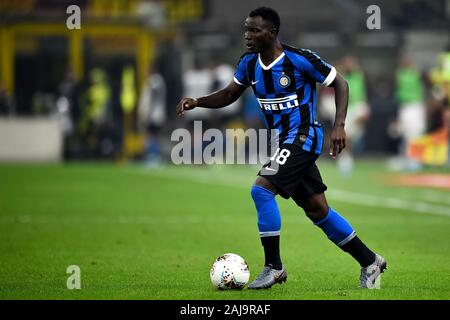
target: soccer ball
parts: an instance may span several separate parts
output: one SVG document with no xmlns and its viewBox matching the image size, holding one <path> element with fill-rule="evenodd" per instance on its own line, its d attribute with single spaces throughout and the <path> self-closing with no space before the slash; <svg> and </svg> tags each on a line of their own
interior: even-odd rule
<svg viewBox="0 0 450 320">
<path fill-rule="evenodd" d="M 210 275 L 211 281 L 214 286 L 219 289 L 242 289 L 247 283 L 249 279 L 250 275 L 249 267 L 244 259 L 238 255 L 233 253 L 226 253 L 215 260 L 210 270 Z"/>
</svg>

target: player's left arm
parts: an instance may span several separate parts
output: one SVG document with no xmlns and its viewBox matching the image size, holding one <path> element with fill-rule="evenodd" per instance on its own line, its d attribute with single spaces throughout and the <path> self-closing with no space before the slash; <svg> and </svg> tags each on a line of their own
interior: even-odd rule
<svg viewBox="0 0 450 320">
<path fill-rule="evenodd" d="M 330 135 L 330 155 L 333 159 L 345 148 L 346 142 L 346 136 L 344 127 L 348 104 L 349 91 L 347 81 L 337 72 L 335 68 L 324 61 L 316 54 L 309 50 L 303 50 L 299 64 L 300 70 L 306 73 L 310 78 L 324 86 L 334 87 L 335 93 L 336 113 L 335 122 Z"/>
<path fill-rule="evenodd" d="M 335 120 L 330 136 L 330 155 L 333 159 L 344 149 L 346 145 L 345 122 L 347 111 L 348 105 L 349 89 L 347 81 L 338 73 L 336 73 L 336 76 L 332 83 L 329 86 L 334 88 L 335 92 L 335 101 L 336 107 Z"/>
</svg>

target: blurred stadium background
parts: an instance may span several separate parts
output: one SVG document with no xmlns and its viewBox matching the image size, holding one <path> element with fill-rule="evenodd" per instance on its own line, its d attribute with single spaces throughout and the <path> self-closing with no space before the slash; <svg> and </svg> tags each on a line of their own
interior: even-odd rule
<svg viewBox="0 0 450 320">
<path fill-rule="evenodd" d="M 262 128 L 258 104 L 249 91 L 232 106 L 215 112 L 196 110 L 182 118 L 175 117 L 175 107 L 182 96 L 200 96 L 221 88 L 232 79 L 235 65 L 243 51 L 243 21 L 250 11 L 261 4 L 273 7 L 281 14 L 281 40 L 290 45 L 312 49 L 341 72 L 350 83 L 350 105 L 365 104 L 370 112 L 363 133 L 352 142 L 356 165 L 351 173 L 322 157 L 325 181 L 332 190 L 329 196 L 365 233 L 367 241 L 386 251 L 395 262 L 408 264 L 407 253 L 419 267 L 399 268 L 389 281 L 391 291 L 374 298 L 449 298 L 450 172 L 449 140 L 450 116 L 450 0 L 353 1 L 349 0 L 255 1 L 221 0 L 0 0 L 0 264 L 1 298 L 206 298 L 223 299 L 208 286 L 208 267 L 214 257 L 235 249 L 255 266 L 261 261 L 254 214 L 247 192 L 257 169 L 232 166 L 172 166 L 170 156 L 172 147 L 171 134 L 176 128 L 192 129 L 192 121 L 201 119 L 207 128 Z M 311 237 L 313 245 L 301 254 L 299 269 L 307 268 L 312 282 L 293 276 L 292 288 L 268 298 L 373 298 L 367 294 L 344 289 L 354 279 L 337 276 L 344 258 L 307 231 L 312 227 L 289 213 L 299 211 L 294 206 L 283 204 L 287 220 Z M 80 297 L 65 290 L 65 265 L 78 264 L 88 272 L 87 289 Z M 319 88 L 319 117 L 329 133 L 333 111 L 327 88 Z M 381 30 L 368 30 L 366 9 L 374 3 L 381 8 Z M 65 10 L 72 4 L 81 8 L 81 28 L 69 30 L 66 22 L 74 17 Z M 319 254 L 334 258 L 334 272 L 322 266 L 315 281 L 313 268 L 321 263 Z M 201 283 L 200 290 L 179 274 L 185 260 L 188 265 L 185 272 Z M 159 274 L 161 287 L 154 283 L 146 287 L 146 279 L 152 271 Z M 294 266 L 298 252 L 286 247 L 287 260 Z M 421 125 L 409 135 L 401 122 Z M 224 298 L 255 298 L 247 293 L 237 293 Z M 306 290 L 305 296 L 294 290 L 296 281 Z M 288 228 L 286 238 L 302 237 Z M 214 186 L 209 170 L 222 182 Z M 188 217 L 185 228 L 176 223 Z M 402 115 L 412 104 L 415 111 Z M 210 210 L 223 215 L 216 220 Z M 235 182 L 244 188 L 229 189 Z M 416 272 L 412 279 L 407 272 Z"/>
</svg>

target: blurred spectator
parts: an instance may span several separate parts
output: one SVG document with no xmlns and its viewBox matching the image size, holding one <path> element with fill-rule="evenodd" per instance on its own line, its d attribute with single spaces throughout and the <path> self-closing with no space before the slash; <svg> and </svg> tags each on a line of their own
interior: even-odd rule
<svg viewBox="0 0 450 320">
<path fill-rule="evenodd" d="M 212 76 L 212 80 L 210 92 L 214 92 L 224 88 L 233 80 L 234 74 L 234 69 L 231 65 L 225 64 L 220 64 L 218 65 L 214 64 L 211 66 Z M 239 114 L 241 110 L 241 98 L 224 108 L 217 109 L 218 120 L 219 123 L 215 126 L 220 127 L 226 127 L 227 123 L 234 120 Z M 213 118 L 216 119 L 216 117 Z"/>
<path fill-rule="evenodd" d="M 7 92 L 5 87 L 0 83 L 0 116 L 3 115 L 11 115 L 15 113 L 15 108 L 14 104 L 13 99 Z"/>
<path fill-rule="evenodd" d="M 114 147 L 111 141 L 105 138 L 110 130 L 111 121 L 110 106 L 111 91 L 105 71 L 100 68 L 95 68 L 89 73 L 90 81 L 90 85 L 84 95 L 83 100 L 82 114 L 79 125 L 80 132 L 84 140 L 84 144 L 87 148 L 87 152 L 89 157 L 95 156 L 100 157 L 112 154 Z"/>
<path fill-rule="evenodd" d="M 59 86 L 59 97 L 56 102 L 58 112 L 56 115 L 60 121 L 63 132 L 65 136 L 64 139 L 64 150 L 66 158 L 76 157 L 80 150 L 76 127 L 80 120 L 81 114 L 79 103 L 80 88 L 79 83 L 75 78 L 73 72 L 69 70 L 67 73 L 65 78 Z"/>
<path fill-rule="evenodd" d="M 209 94 L 214 80 L 214 73 L 211 68 L 197 67 L 194 69 L 186 71 L 183 75 L 183 81 L 184 91 L 183 96 L 200 97 Z M 187 127 L 191 132 L 191 153 L 194 154 L 194 147 L 197 143 L 202 145 L 202 150 L 206 147 L 206 143 L 202 139 L 202 135 L 199 136 L 194 129 L 194 121 L 198 120 L 202 120 L 202 130 L 204 131 L 210 128 L 217 126 L 217 122 L 213 118 L 212 110 L 205 108 L 196 108 L 185 114 L 183 118 Z"/>
<path fill-rule="evenodd" d="M 319 99 L 318 102 L 319 105 L 318 112 L 319 119 L 324 127 L 324 132 L 330 132 L 331 129 L 334 123 L 335 117 L 335 110 L 336 108 L 335 103 L 334 88 L 330 87 L 321 86 L 318 90 Z M 324 144 L 323 149 L 328 151 L 330 143 L 328 134 L 324 134 Z M 340 70 L 342 69 L 336 65 L 336 69 Z M 347 125 L 346 128 L 347 131 Z"/>
<path fill-rule="evenodd" d="M 128 114 L 132 113 L 136 106 L 136 96 L 135 75 L 134 66 L 128 65 L 123 68 L 122 73 L 121 82 L 120 103 L 123 110 L 124 114 Z"/>
<path fill-rule="evenodd" d="M 418 169 L 418 163 L 412 160 L 406 158 L 406 154 L 408 145 L 413 140 L 421 136 L 425 131 L 425 126 L 426 118 L 424 106 L 424 89 L 421 74 L 413 64 L 411 59 L 405 56 L 401 60 L 400 65 L 396 73 L 396 98 L 399 104 L 398 123 L 398 127 L 399 133 L 402 139 L 400 149 L 400 159 L 404 164 L 405 168 L 413 170 Z"/>
<path fill-rule="evenodd" d="M 77 123 L 79 119 L 78 93 L 78 83 L 75 78 L 73 72 L 69 71 L 61 84 L 59 88 L 59 97 L 56 102 L 57 110 L 57 114 L 61 118 L 62 122 L 62 126 L 63 132 L 67 135 L 71 134 L 73 130 L 74 123 Z"/>
<path fill-rule="evenodd" d="M 210 93 L 210 89 L 212 85 L 213 81 L 213 73 L 211 69 L 207 68 L 198 68 L 186 71 L 183 75 L 183 80 L 184 90 L 183 96 L 189 96 L 198 97 L 206 95 Z M 187 113 L 184 117 L 187 121 L 191 122 L 194 120 L 203 120 L 204 124 L 204 128 L 209 127 L 209 123 L 211 119 L 211 110 L 204 108 L 197 108 Z"/>
<path fill-rule="evenodd" d="M 140 130 L 146 132 L 146 151 L 145 160 L 151 164 L 159 164 L 162 160 L 162 155 L 161 132 L 167 121 L 167 115 L 166 84 L 164 79 L 157 68 L 155 68 L 149 75 L 145 83 L 139 100 L 138 111 L 138 119 Z"/>
<path fill-rule="evenodd" d="M 448 111 L 450 103 L 450 51 L 439 54 L 436 66 L 432 69 L 429 76 L 430 78 L 432 88 L 431 91 L 431 112 L 435 115 L 433 129 L 437 129 L 443 126 L 444 119 L 445 117 L 444 113 Z"/>
<path fill-rule="evenodd" d="M 398 164 L 397 156 L 399 152 L 399 147 L 401 138 L 399 132 L 397 123 L 398 115 L 398 105 L 397 100 L 395 97 L 394 87 L 388 79 L 379 78 L 374 81 L 373 94 L 370 102 L 374 111 L 371 117 L 370 126 L 376 129 L 377 135 L 377 140 L 382 141 L 382 145 L 389 154 L 396 156 L 389 160 L 388 166 L 394 166 Z"/>
<path fill-rule="evenodd" d="M 149 75 L 143 87 L 139 100 L 138 111 L 138 115 L 140 130 L 147 130 L 152 127 L 158 130 L 162 128 L 167 121 L 166 98 L 166 84 L 164 79 L 157 69 L 154 69 Z"/>
<path fill-rule="evenodd" d="M 435 68 L 433 68 L 430 74 L 430 78 L 432 85 L 432 104 L 439 120 L 438 121 L 439 125 L 437 126 L 436 131 L 440 129 L 446 130 L 448 137 L 448 145 L 447 143 L 448 151 L 448 162 L 450 165 L 450 47 L 448 50 L 440 54 Z"/>
<path fill-rule="evenodd" d="M 86 93 L 86 98 L 83 112 L 82 121 L 82 125 L 86 125 L 86 126 L 90 123 L 94 124 L 98 124 L 104 121 L 106 117 L 107 108 L 111 94 L 109 86 L 107 81 L 106 74 L 104 70 L 100 68 L 94 68 L 90 73 L 90 85 Z"/>
<path fill-rule="evenodd" d="M 367 101 L 365 78 L 364 74 L 360 67 L 359 63 L 356 57 L 352 56 L 346 56 L 342 62 L 342 75 L 347 80 L 349 87 L 349 101 L 345 128 L 346 130 L 347 140 L 346 147 L 338 158 L 338 167 L 340 172 L 345 175 L 350 174 L 353 168 L 353 155 L 355 151 L 361 151 L 364 146 L 363 143 L 363 137 L 366 125 L 370 115 L 370 110 Z"/>
</svg>

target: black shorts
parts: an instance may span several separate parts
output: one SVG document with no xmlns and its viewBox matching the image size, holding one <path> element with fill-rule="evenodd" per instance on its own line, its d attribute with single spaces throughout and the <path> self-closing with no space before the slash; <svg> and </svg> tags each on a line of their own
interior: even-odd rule
<svg viewBox="0 0 450 320">
<path fill-rule="evenodd" d="M 327 186 L 323 182 L 319 170 L 315 163 L 319 155 L 304 150 L 300 147 L 292 144 L 282 144 L 277 150 L 268 163 L 266 163 L 258 173 L 258 175 L 264 177 L 276 187 L 278 192 L 282 197 L 287 199 L 291 197 L 298 205 L 304 200 L 317 193 L 322 193 L 327 190 Z"/>
</svg>

